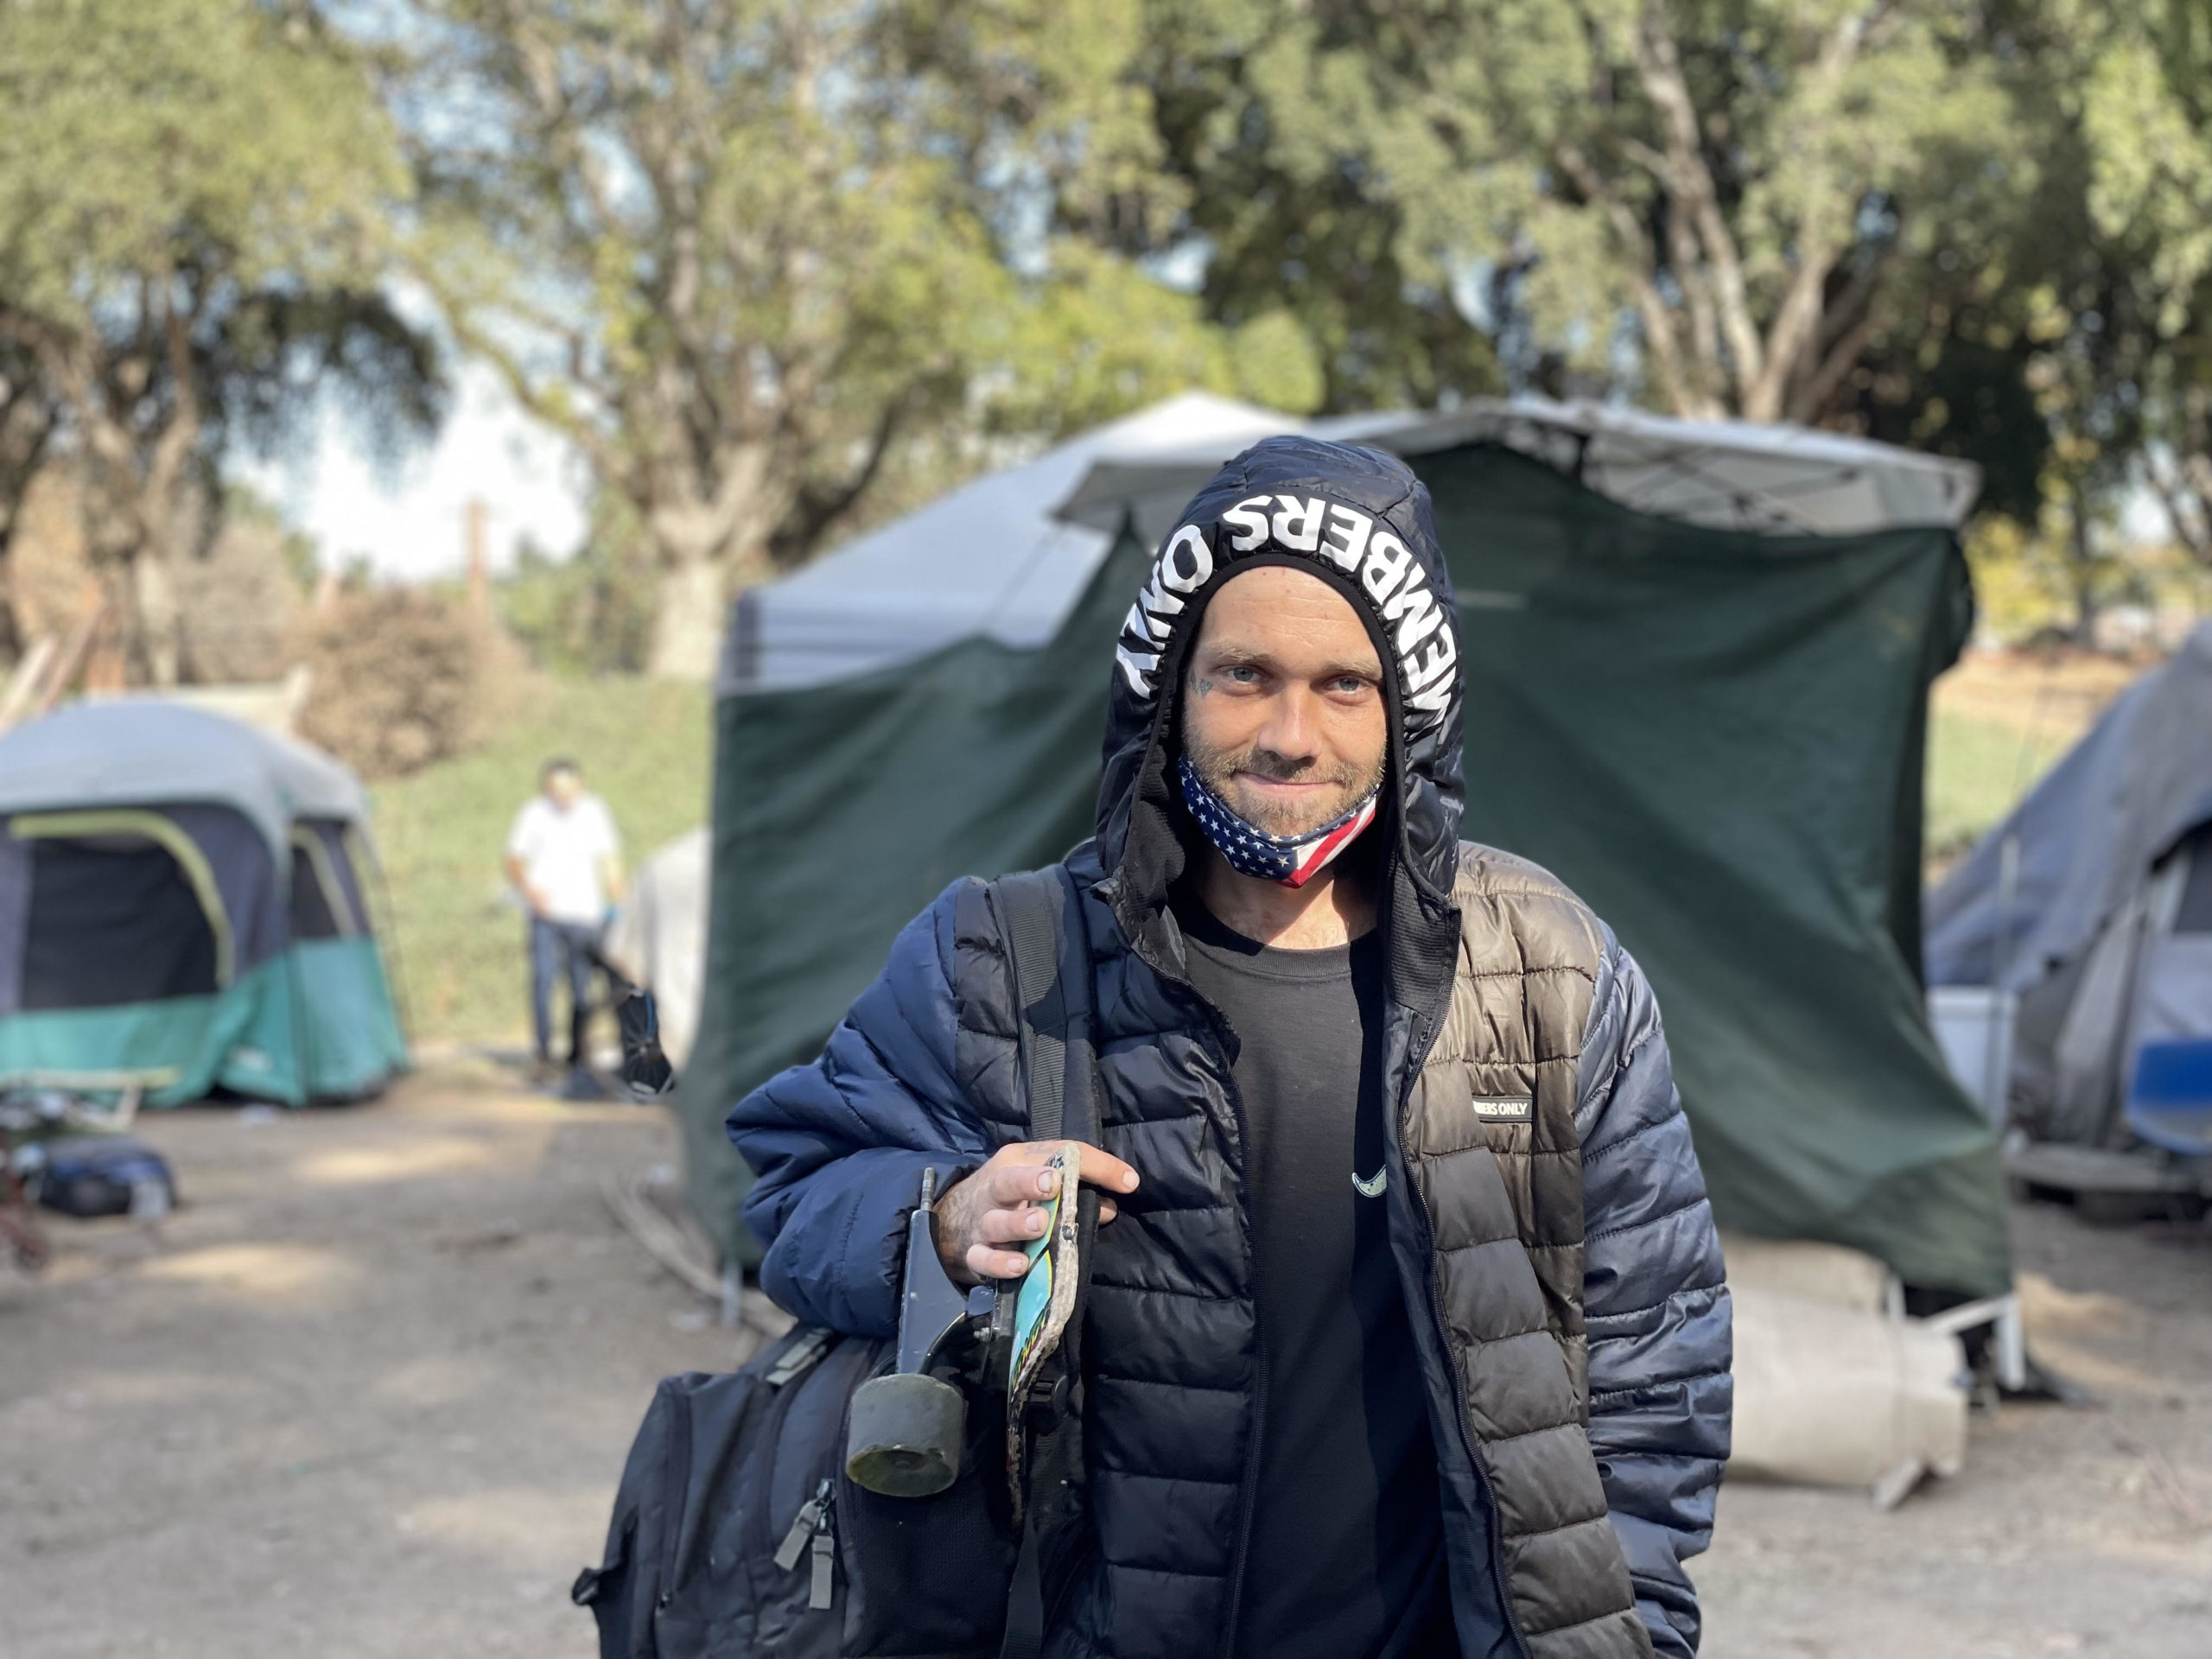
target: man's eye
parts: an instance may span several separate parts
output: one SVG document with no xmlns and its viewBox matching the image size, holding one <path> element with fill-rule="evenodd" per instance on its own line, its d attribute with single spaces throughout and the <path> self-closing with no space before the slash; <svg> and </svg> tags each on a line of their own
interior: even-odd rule
<svg viewBox="0 0 2212 1659">
<path fill-rule="evenodd" d="M 1346 676 L 1338 678 L 1331 683 L 1330 689 L 1340 694 L 1355 694 L 1367 689 L 1368 682 L 1357 677 Z"/>
<path fill-rule="evenodd" d="M 1240 664 L 1232 666 L 1224 671 L 1224 677 L 1240 683 L 1255 683 L 1260 677 L 1259 670 L 1249 664 Z"/>
</svg>

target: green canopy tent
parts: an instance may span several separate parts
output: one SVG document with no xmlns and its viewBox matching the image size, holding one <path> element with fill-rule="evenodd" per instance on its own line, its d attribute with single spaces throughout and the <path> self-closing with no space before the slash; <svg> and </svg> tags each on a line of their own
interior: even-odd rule
<svg viewBox="0 0 2212 1659">
<path fill-rule="evenodd" d="M 365 798 L 353 775 L 327 755 L 217 715 L 156 700 L 125 699 L 75 705 L 0 736 L 0 1086 L 53 1088 L 101 1096 L 137 1090 L 146 1105 L 168 1107 L 219 1089 L 287 1105 L 363 1097 L 381 1089 L 408 1059 L 365 894 L 372 866 Z"/>
<path fill-rule="evenodd" d="M 1615 411 L 1512 403 L 1439 416 L 1372 417 L 1306 429 L 1397 450 L 1428 483 L 1461 601 L 1467 700 L 1467 834 L 1539 859 L 1609 918 L 1656 982 L 1720 1222 L 1751 1233 L 1830 1240 L 1872 1252 L 1912 1285 L 1980 1296 L 2005 1290 L 2010 1276 L 1994 1133 L 1948 1076 L 1925 1021 L 1918 976 L 1922 774 L 1927 688 L 1963 642 L 1971 601 L 1954 530 L 1974 497 L 1972 470 L 1825 435 L 1675 423 Z M 1089 831 L 1111 644 L 1153 541 L 1229 448 L 1199 446 L 1096 460 L 1061 517 L 1121 531 L 1051 639 L 1025 649 L 982 634 L 833 683 L 763 688 L 728 674 L 719 700 L 709 958 L 699 1047 L 684 1084 L 695 1206 L 734 1251 L 740 1170 L 720 1141 L 720 1117 L 737 1094 L 811 1053 L 879 965 L 892 935 L 951 878 L 1046 862 Z"/>
</svg>

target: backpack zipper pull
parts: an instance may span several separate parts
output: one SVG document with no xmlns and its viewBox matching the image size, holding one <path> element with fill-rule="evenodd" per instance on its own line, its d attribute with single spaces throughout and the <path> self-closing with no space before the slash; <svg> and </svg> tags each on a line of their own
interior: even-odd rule
<svg viewBox="0 0 2212 1659">
<path fill-rule="evenodd" d="M 834 1494 L 830 1493 L 827 1480 L 812 1541 L 811 1577 L 808 1605 L 810 1611 L 826 1611 L 833 1605 L 835 1543 Z"/>
<path fill-rule="evenodd" d="M 798 1513 L 773 1558 L 778 1569 L 788 1572 L 796 1567 L 821 1522 L 830 1501 L 831 1481 L 826 1477 L 821 1483 L 814 1497 L 803 1505 Z"/>
</svg>

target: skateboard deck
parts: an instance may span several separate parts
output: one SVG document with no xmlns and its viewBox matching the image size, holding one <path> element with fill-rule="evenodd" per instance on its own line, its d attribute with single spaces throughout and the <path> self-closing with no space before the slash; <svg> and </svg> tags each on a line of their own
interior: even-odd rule
<svg viewBox="0 0 2212 1659">
<path fill-rule="evenodd" d="M 1046 1166 L 1061 1172 L 1058 1192 L 1042 1205 L 1047 1222 L 1042 1235 L 1022 1247 L 1030 1263 L 1017 1288 L 1008 1383 L 1008 1455 L 1016 1510 L 1021 1506 L 1025 1449 L 1024 1415 L 1030 1387 L 1048 1359 L 1058 1349 L 1073 1310 L 1078 1281 L 1077 1205 L 1072 1200 L 1079 1154 L 1055 1151 Z"/>
</svg>

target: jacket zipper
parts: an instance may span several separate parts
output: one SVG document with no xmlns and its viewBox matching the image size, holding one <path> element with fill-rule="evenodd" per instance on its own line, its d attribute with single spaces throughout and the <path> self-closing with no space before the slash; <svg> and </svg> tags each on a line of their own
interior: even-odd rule
<svg viewBox="0 0 2212 1659">
<path fill-rule="evenodd" d="M 1251 1426 L 1239 1492 L 1238 1513 L 1220 1652 L 1223 1659 L 1233 1659 L 1241 1619 L 1242 1598 L 1256 1501 L 1256 1488 L 1266 1420 L 1268 1376 L 1258 1284 L 1259 1256 L 1250 1215 L 1249 1169 L 1252 1142 L 1249 1121 L 1231 1067 L 1224 1062 L 1222 1068 L 1224 1092 L 1238 1128 L 1241 1154 L 1246 1166 L 1244 1200 L 1238 1206 L 1240 1225 L 1243 1232 L 1250 1266 L 1254 1353 L 1254 1382 Z M 1228 1020 L 1192 986 L 1191 995 L 1211 1016 L 1224 1057 L 1234 1032 Z"/>
<path fill-rule="evenodd" d="M 1437 1281 L 1433 1222 L 1409 1179 L 1404 1182 L 1408 1198 L 1421 1224 L 1425 1281 L 1433 1325 L 1453 1405 L 1453 1426 L 1489 1515 L 1491 1571 L 1502 1614 L 1522 1659 L 1527 1659 L 1531 1650 L 1513 1605 L 1503 1554 L 1497 1506 L 1486 1468 L 1467 1430 L 1468 1411 L 1462 1378 L 1454 1362 Z M 1404 1146 L 1408 1109 L 1414 1084 L 1418 1079 L 1430 1045 L 1424 1045 L 1421 1058 L 1410 1061 L 1402 1085 L 1398 1112 L 1401 1165 L 1410 1165 Z"/>
<path fill-rule="evenodd" d="M 1231 1659 L 1236 1643 L 1247 1561 L 1256 1501 L 1256 1488 L 1267 1414 L 1268 1372 L 1260 1308 L 1258 1253 L 1250 1235 L 1249 1203 L 1242 1206 L 1253 1286 L 1254 1389 L 1251 1430 L 1240 1487 L 1237 1529 L 1234 1548 L 1224 1632 L 1221 1650 L 1224 1659 Z M 1241 1103 L 1231 1081 L 1230 1094 L 1248 1156 L 1249 1142 Z"/>
</svg>

